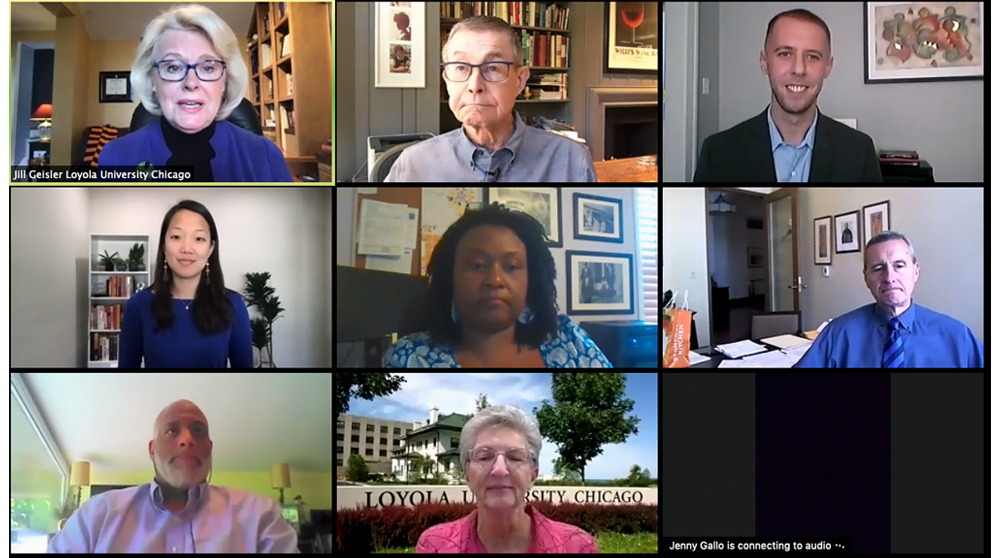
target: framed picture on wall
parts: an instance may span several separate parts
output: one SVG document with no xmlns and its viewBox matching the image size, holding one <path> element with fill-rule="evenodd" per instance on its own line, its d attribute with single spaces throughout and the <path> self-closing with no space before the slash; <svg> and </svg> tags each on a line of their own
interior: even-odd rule
<svg viewBox="0 0 1000 558">
<path fill-rule="evenodd" d="M 424 2 L 375 2 L 375 27 L 374 31 L 375 45 L 374 82 L 376 88 L 425 88 L 426 60 L 425 38 L 426 34 L 426 8 Z"/>
<path fill-rule="evenodd" d="M 862 213 L 862 219 L 863 241 L 865 245 L 874 237 L 883 232 L 891 230 L 890 215 L 890 203 L 888 199 L 874 204 L 863 206 Z"/>
<path fill-rule="evenodd" d="M 831 215 L 814 219 L 814 235 L 813 239 L 814 253 L 814 265 L 826 265 L 832 263 L 832 255 L 833 251 L 832 238 L 833 219 Z"/>
<path fill-rule="evenodd" d="M 115 72 L 99 72 L 99 103 L 127 102 L 130 103 L 133 101 L 132 94 L 132 89 L 130 77 L 131 71 L 119 71 Z"/>
<path fill-rule="evenodd" d="M 562 247 L 562 221 L 561 188 L 511 187 L 504 187 L 494 188 L 485 188 L 485 202 L 488 206 L 496 201 L 510 208 L 522 211 L 529 214 L 541 223 L 548 238 L 547 245 L 551 247 Z"/>
<path fill-rule="evenodd" d="M 836 253 L 842 253 L 859 252 L 861 243 L 859 231 L 860 225 L 860 211 L 855 210 L 847 213 L 836 215 L 834 219 L 834 226 Z"/>
<path fill-rule="evenodd" d="M 884 2 L 864 2 L 864 60 L 866 84 L 972 80 L 984 80 L 988 29 L 984 2 Z"/>
<path fill-rule="evenodd" d="M 747 247 L 748 263 L 748 267 L 752 268 L 757 267 L 764 267 L 765 249 L 761 247 Z"/>
<path fill-rule="evenodd" d="M 567 315 L 596 315 L 633 314 L 635 310 L 633 287 L 634 278 L 633 258 L 631 254 L 604 253 L 584 251 L 566 250 L 567 306 Z"/>
<path fill-rule="evenodd" d="M 573 193 L 573 217 L 574 239 L 618 243 L 624 243 L 623 224 L 623 200 L 580 193 Z"/>
<path fill-rule="evenodd" d="M 658 66 L 660 2 L 605 2 L 604 37 L 604 60 L 603 73 L 656 74 Z"/>
</svg>

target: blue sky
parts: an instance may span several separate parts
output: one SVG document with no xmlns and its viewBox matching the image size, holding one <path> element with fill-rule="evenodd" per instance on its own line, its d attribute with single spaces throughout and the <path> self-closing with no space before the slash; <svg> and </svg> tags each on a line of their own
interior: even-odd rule
<svg viewBox="0 0 1000 558">
<path fill-rule="evenodd" d="M 508 403 L 519 407 L 530 413 L 533 408 L 540 407 L 543 399 L 551 400 L 551 373 L 479 372 L 451 373 L 412 372 L 397 374 L 406 378 L 399 391 L 387 397 L 379 397 L 369 401 L 355 398 L 350 401 L 350 414 L 405 421 L 424 420 L 428 418 L 430 408 L 437 405 L 442 415 L 451 413 L 474 414 L 477 396 L 483 392 L 491 404 Z M 603 447 L 603 453 L 586 465 L 586 477 L 590 479 L 609 479 L 625 477 L 633 463 L 649 471 L 653 477 L 657 477 L 658 431 L 658 381 L 655 373 L 626 373 L 626 397 L 636 402 L 632 414 L 640 419 L 637 435 L 630 436 L 624 444 L 608 444 Z M 552 461 L 556 458 L 555 445 L 544 439 L 540 459 L 540 474 L 552 474 Z"/>
</svg>

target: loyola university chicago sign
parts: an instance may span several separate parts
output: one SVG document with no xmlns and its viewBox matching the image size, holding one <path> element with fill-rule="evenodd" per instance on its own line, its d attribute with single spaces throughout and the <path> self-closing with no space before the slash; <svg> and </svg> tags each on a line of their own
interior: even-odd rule
<svg viewBox="0 0 1000 558">
<path fill-rule="evenodd" d="M 598 489 L 585 489 L 581 488 L 565 489 L 537 489 L 529 491 L 526 495 L 526 502 L 546 501 L 558 504 L 568 503 L 587 504 L 643 504 L 643 492 L 651 489 L 618 488 Z M 390 489 L 375 491 L 365 491 L 365 502 L 367 507 L 382 506 L 405 505 L 413 506 L 426 503 L 462 503 L 467 504 L 476 503 L 475 494 L 467 488 L 450 487 L 446 489 L 439 488 L 422 490 L 408 488 Z"/>
</svg>

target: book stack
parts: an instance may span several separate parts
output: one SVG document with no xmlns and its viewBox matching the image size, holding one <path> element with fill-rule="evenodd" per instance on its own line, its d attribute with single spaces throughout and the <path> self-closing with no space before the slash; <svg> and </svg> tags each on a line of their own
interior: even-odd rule
<svg viewBox="0 0 1000 558">
<path fill-rule="evenodd" d="M 919 166 L 920 157 L 916 151 L 886 150 L 880 150 L 879 155 L 880 163 L 886 165 L 909 166 Z"/>
<path fill-rule="evenodd" d="M 91 333 L 90 361 L 118 361 L 118 334 L 111 335 L 96 333 Z"/>
</svg>

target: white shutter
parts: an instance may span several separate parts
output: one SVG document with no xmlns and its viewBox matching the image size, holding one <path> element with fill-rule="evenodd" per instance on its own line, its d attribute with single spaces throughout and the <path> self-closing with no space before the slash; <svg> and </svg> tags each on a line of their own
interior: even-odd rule
<svg viewBox="0 0 1000 558">
<path fill-rule="evenodd" d="M 657 187 L 641 187 L 635 189 L 637 234 L 637 245 L 640 294 L 639 299 L 641 307 L 639 314 L 640 319 L 652 322 L 658 322 L 659 302 L 660 295 L 659 291 L 658 268 L 659 209 L 660 205 Z"/>
</svg>

